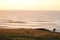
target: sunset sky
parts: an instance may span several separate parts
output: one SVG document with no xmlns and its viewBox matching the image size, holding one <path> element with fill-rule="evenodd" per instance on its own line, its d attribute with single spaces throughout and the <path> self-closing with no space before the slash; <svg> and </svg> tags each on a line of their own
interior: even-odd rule
<svg viewBox="0 0 60 40">
<path fill-rule="evenodd" d="M 60 0 L 0 0 L 0 10 L 60 10 Z"/>
</svg>

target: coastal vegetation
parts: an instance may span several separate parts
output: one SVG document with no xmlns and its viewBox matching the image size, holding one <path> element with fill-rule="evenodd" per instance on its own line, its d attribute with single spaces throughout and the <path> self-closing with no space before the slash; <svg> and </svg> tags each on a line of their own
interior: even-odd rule
<svg viewBox="0 0 60 40">
<path fill-rule="evenodd" d="M 41 29 L 37 30 L 39 29 L 26 29 L 20 28 L 22 29 L 0 29 L 0 40 L 60 40 L 60 33 L 50 31 L 46 29 L 47 30 L 43 29 L 45 30 Z"/>
</svg>

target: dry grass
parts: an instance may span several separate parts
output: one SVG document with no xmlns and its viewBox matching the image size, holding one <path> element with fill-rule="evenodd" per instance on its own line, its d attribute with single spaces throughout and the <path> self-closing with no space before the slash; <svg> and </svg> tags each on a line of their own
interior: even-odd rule
<svg viewBox="0 0 60 40">
<path fill-rule="evenodd" d="M 53 36 L 51 35 L 56 36 L 58 35 L 59 37 L 60 34 L 55 32 L 46 31 L 33 29 L 0 29 L 0 33 L 4 34 L 8 33 L 7 34 L 11 33 L 22 34 L 27 35 L 40 36 L 48 35 Z"/>
<path fill-rule="evenodd" d="M 59 38 L 60 38 L 60 33 L 56 33 L 57 32 L 43 31 L 43 30 L 36 30 L 36 29 L 0 29 L 0 36 L 5 36 L 5 37 L 8 36 L 9 38 L 12 37 L 13 40 L 15 36 L 16 39 L 21 39 L 22 40 L 22 39 L 26 39 L 27 40 L 28 39 L 28 40 L 31 39 L 32 40 L 32 39 L 35 40 L 35 39 L 40 40 L 40 39 L 43 40 L 43 39 L 51 39 L 52 40 L 53 37 L 53 40 L 55 40 L 55 37 L 56 39 L 60 40 Z M 3 38 L 5 38 L 3 37 Z M 19 37 L 17 38 L 17 37 Z M 21 39 L 21 38 L 23 38 Z M 41 38 L 42 38 L 42 39 Z"/>
</svg>

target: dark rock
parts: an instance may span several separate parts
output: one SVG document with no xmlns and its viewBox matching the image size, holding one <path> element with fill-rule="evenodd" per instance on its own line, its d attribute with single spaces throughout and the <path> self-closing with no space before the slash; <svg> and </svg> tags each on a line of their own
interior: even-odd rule
<svg viewBox="0 0 60 40">
<path fill-rule="evenodd" d="M 50 30 L 43 28 L 37 28 L 36 30 L 48 31 L 50 31 Z"/>
</svg>

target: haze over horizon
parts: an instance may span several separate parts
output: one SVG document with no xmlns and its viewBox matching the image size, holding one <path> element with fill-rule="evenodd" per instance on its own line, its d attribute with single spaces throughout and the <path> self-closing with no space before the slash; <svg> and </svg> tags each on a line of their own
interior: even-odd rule
<svg viewBox="0 0 60 40">
<path fill-rule="evenodd" d="M 60 0 L 0 0 L 0 10 L 60 10 Z"/>
</svg>

